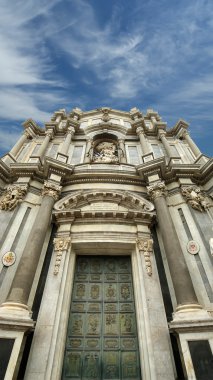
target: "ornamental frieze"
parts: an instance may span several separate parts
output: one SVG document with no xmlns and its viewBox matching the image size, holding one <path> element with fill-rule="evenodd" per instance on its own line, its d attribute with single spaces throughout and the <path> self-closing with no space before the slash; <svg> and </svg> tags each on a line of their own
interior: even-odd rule
<svg viewBox="0 0 213 380">
<path fill-rule="evenodd" d="M 136 240 L 137 246 L 139 251 L 143 253 L 145 261 L 145 265 L 147 273 L 150 276 L 152 276 L 152 270 L 151 255 L 153 251 L 153 241 L 152 239 L 138 238 Z"/>
<path fill-rule="evenodd" d="M 202 212 L 208 209 L 209 205 L 209 204 L 204 192 L 198 187 L 196 186 L 189 186 L 185 187 L 182 187 L 182 194 L 183 196 L 186 200 L 188 204 L 190 204 L 191 207 L 201 212 Z"/>
<path fill-rule="evenodd" d="M 54 207 L 55 210 L 59 211 L 61 210 L 82 209 L 86 207 L 89 208 L 90 204 L 93 211 L 97 209 L 98 211 L 103 210 L 108 210 L 112 209 L 114 211 L 119 209 L 119 207 L 122 207 L 129 210 L 135 210 L 138 212 L 147 212 L 149 213 L 154 212 L 154 206 L 151 202 L 144 198 L 135 194 L 130 192 L 112 191 L 109 190 L 105 191 L 95 190 L 91 192 L 82 191 L 78 191 L 69 195 L 68 195 L 57 202 Z M 116 205 L 120 206 L 116 208 Z"/>
<path fill-rule="evenodd" d="M 62 258 L 63 252 L 67 250 L 70 244 L 71 240 L 71 238 L 66 236 L 67 237 L 58 237 L 53 240 L 54 248 L 55 253 L 56 251 L 56 256 L 54 270 L 54 275 L 57 275 L 59 272 L 61 262 Z"/>
<path fill-rule="evenodd" d="M 1 210 L 10 211 L 14 209 L 23 199 L 26 194 L 27 190 L 27 185 L 9 185 L 6 190 L 3 194 L 0 199 L 0 208 Z"/>
</svg>

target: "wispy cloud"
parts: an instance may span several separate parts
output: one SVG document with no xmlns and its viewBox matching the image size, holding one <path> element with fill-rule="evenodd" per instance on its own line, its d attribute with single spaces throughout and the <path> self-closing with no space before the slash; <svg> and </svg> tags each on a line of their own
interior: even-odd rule
<svg viewBox="0 0 213 380">
<path fill-rule="evenodd" d="M 181 0 L 177 3 L 166 0 L 145 0 L 133 0 L 131 5 L 126 2 L 109 0 L 109 5 L 101 1 L 71 0 L 36 0 L 16 0 L 12 2 L 5 0 L 0 0 L 0 43 L 1 47 L 0 72 L 0 118 L 16 121 L 31 117 L 38 121 L 48 120 L 51 112 L 63 106 L 80 106 L 84 108 L 95 108 L 102 105 L 111 105 L 115 108 L 129 108 L 133 106 L 154 107 L 171 123 L 182 116 L 189 121 L 198 118 L 208 121 L 211 116 L 210 106 L 213 94 L 212 60 L 213 54 L 213 6 L 211 0 Z"/>
<path fill-rule="evenodd" d="M 42 35 L 33 21 L 42 14 L 43 18 L 57 2 L 56 0 L 51 2 L 39 0 L 35 2 L 30 0 L 26 2 L 20 0 L 15 2 L 16 6 L 14 11 L 14 2 L 9 2 L 5 0 L 0 0 L 0 6 L 1 10 L 0 15 L 0 33 L 1 37 L 0 42 L 1 59 L 0 60 L 0 84 L 1 88 L 0 97 L 0 117 L 18 120 L 31 116 L 39 120 L 45 120 L 50 114 L 43 108 L 41 100 L 45 85 L 47 94 L 52 86 L 58 84 L 51 77 L 50 73 L 52 69 L 45 44 L 42 40 Z"/>
</svg>

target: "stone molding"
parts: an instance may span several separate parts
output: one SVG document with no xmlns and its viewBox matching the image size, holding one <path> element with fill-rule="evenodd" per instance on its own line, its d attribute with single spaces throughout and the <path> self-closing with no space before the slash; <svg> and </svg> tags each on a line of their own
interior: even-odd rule
<svg viewBox="0 0 213 380">
<path fill-rule="evenodd" d="M 60 267 L 63 253 L 63 251 L 67 251 L 69 247 L 71 242 L 71 238 L 66 236 L 59 236 L 61 237 L 57 237 L 53 240 L 54 248 L 55 253 L 56 251 L 56 256 L 54 268 L 54 275 L 57 275 L 59 272 Z"/>
<path fill-rule="evenodd" d="M 54 209 L 59 211 L 62 210 L 67 210 L 76 208 L 80 208 L 91 203 L 99 201 L 100 202 L 111 202 L 116 203 L 120 205 L 124 205 L 128 209 L 136 210 L 138 212 L 150 212 L 154 211 L 154 205 L 150 202 L 144 198 L 130 192 L 126 191 L 125 192 L 119 191 L 109 191 L 94 190 L 89 192 L 83 191 L 78 191 L 67 196 L 63 198 L 55 204 Z"/>
<path fill-rule="evenodd" d="M 155 200 L 157 198 L 161 197 L 165 197 L 167 192 L 166 189 L 165 183 L 162 181 L 158 182 L 157 182 L 147 187 L 147 191 L 149 196 L 150 196 L 151 200 Z"/>
<path fill-rule="evenodd" d="M 45 134 L 47 136 L 51 139 L 53 138 L 53 131 L 54 130 L 50 129 L 46 131 Z"/>
<path fill-rule="evenodd" d="M 71 126 L 69 126 L 67 130 L 67 135 L 71 134 L 72 137 L 75 133 L 75 128 Z"/>
<path fill-rule="evenodd" d="M 140 126 L 136 128 L 136 134 L 139 136 L 141 134 L 145 135 L 145 132 L 141 126 Z"/>
<path fill-rule="evenodd" d="M 42 196 L 48 196 L 53 197 L 54 200 L 57 201 L 59 197 L 61 190 L 62 187 L 58 185 L 51 182 L 46 181 L 45 180 L 44 185 L 42 192 Z"/>
<path fill-rule="evenodd" d="M 0 199 L 0 208 L 1 210 L 10 211 L 14 209 L 17 205 L 17 204 L 22 202 L 23 199 L 26 194 L 28 186 L 26 185 L 22 185 L 12 184 L 14 185 L 9 185 L 6 190 L 3 194 Z"/>
<path fill-rule="evenodd" d="M 152 276 L 152 270 L 151 255 L 153 252 L 153 240 L 149 238 L 150 239 L 144 238 L 138 238 L 137 237 L 136 242 L 139 252 L 142 252 L 144 256 L 145 262 L 145 267 L 148 275 L 151 276 Z"/>
<path fill-rule="evenodd" d="M 182 186 L 181 191 L 183 196 L 191 207 L 201 212 L 205 211 L 210 207 L 210 203 L 207 200 L 207 198 L 204 192 L 197 186 Z"/>
</svg>

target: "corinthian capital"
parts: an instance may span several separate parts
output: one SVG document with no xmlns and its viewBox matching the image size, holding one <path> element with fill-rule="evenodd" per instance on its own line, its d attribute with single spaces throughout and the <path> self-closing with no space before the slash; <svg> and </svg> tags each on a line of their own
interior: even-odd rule
<svg viewBox="0 0 213 380">
<path fill-rule="evenodd" d="M 67 130 L 67 135 L 70 134 L 72 135 L 70 136 L 73 136 L 75 132 L 75 131 L 74 127 L 70 127 L 70 125 Z"/>
<path fill-rule="evenodd" d="M 137 135 L 139 136 L 140 134 L 144 134 L 144 131 L 142 127 L 137 127 L 136 130 Z"/>
<path fill-rule="evenodd" d="M 48 195 L 49 196 L 53 197 L 54 200 L 57 201 L 60 194 L 61 190 L 62 187 L 51 182 L 46 181 L 45 180 L 44 185 L 42 192 L 42 196 Z"/>
<path fill-rule="evenodd" d="M 161 182 L 157 182 L 147 187 L 147 190 L 148 194 L 152 200 L 154 200 L 159 197 L 164 197 L 166 194 L 166 187 L 164 182 L 163 181 Z"/>
</svg>

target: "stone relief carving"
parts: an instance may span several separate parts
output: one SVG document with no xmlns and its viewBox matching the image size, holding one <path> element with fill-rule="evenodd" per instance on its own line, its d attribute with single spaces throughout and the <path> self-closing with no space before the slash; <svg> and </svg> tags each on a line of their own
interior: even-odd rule
<svg viewBox="0 0 213 380">
<path fill-rule="evenodd" d="M 70 244 L 71 240 L 71 238 L 69 237 L 58 237 L 53 240 L 54 246 L 54 250 L 56 253 L 56 257 L 54 269 L 54 275 L 57 275 L 59 272 L 59 270 L 62 258 L 63 251 L 67 250 Z"/>
<path fill-rule="evenodd" d="M 110 119 L 109 114 L 109 110 L 107 109 L 102 109 L 102 114 L 103 112 L 102 119 L 104 122 L 108 122 Z"/>
<path fill-rule="evenodd" d="M 0 209 L 3 210 L 10 211 L 14 209 L 17 205 L 19 203 L 22 201 L 27 191 L 27 185 L 9 185 L 6 190 L 3 194 L 0 199 Z"/>
<path fill-rule="evenodd" d="M 133 193 L 129 192 L 113 191 L 105 191 L 96 190 L 88 192 L 84 191 L 79 191 L 65 197 L 61 199 L 55 204 L 54 209 L 57 210 L 69 210 L 77 208 L 82 209 L 86 208 L 87 212 L 89 210 L 91 205 L 92 210 L 106 210 L 121 211 L 122 208 L 129 209 L 146 212 L 146 211 L 150 212 L 154 211 L 154 205 L 149 201 L 141 196 L 137 196 Z"/>
<path fill-rule="evenodd" d="M 147 187 L 147 190 L 148 194 L 152 200 L 154 200 L 159 197 L 167 195 L 166 194 L 166 187 L 164 182 L 157 182 Z"/>
<path fill-rule="evenodd" d="M 153 253 L 153 241 L 154 240 L 150 239 L 137 238 L 136 242 L 138 247 L 139 251 L 143 253 L 145 260 L 145 265 L 147 273 L 150 276 L 152 276 L 152 271 L 151 256 L 150 258 L 152 251 Z"/>
<path fill-rule="evenodd" d="M 113 142 L 108 142 L 104 141 L 100 143 L 94 148 L 93 157 L 93 162 L 112 163 L 118 163 L 118 156 L 117 147 L 115 143 Z"/>
<path fill-rule="evenodd" d="M 185 187 L 182 187 L 182 194 L 191 207 L 201 212 L 206 211 L 209 206 L 209 204 L 205 195 L 205 194 L 199 187 L 195 186 L 189 186 Z"/>
<path fill-rule="evenodd" d="M 56 184 L 46 181 L 45 180 L 44 185 L 42 192 L 42 196 L 48 195 L 49 196 L 53 197 L 55 201 L 57 201 L 62 187 Z"/>
</svg>

